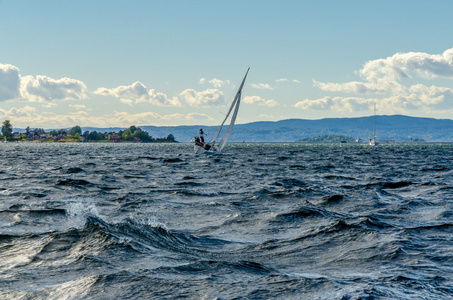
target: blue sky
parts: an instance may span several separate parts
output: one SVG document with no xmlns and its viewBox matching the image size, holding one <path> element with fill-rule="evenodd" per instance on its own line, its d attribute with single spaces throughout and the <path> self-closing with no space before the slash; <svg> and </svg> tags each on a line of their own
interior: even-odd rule
<svg viewBox="0 0 453 300">
<path fill-rule="evenodd" d="M 372 115 L 374 102 L 380 114 L 396 114 L 451 119 L 453 114 L 453 22 L 451 16 L 453 1 L 209 1 L 39 1 L 1 0 L 0 5 L 0 120 L 10 119 L 14 127 L 64 128 L 76 125 L 99 127 L 141 125 L 217 125 L 222 118 L 247 68 L 251 68 L 243 93 L 243 101 L 237 122 L 270 121 L 293 118 L 315 119 L 333 117 L 351 117 Z"/>
</svg>

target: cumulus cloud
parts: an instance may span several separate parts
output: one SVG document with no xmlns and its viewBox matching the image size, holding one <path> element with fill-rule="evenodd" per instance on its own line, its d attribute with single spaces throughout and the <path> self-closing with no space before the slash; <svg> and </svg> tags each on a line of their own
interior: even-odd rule
<svg viewBox="0 0 453 300">
<path fill-rule="evenodd" d="M 149 89 L 149 91 L 145 85 L 138 81 L 128 86 L 119 86 L 115 88 L 111 89 L 104 88 L 102 87 L 97 89 L 94 94 L 105 96 L 112 96 L 119 99 L 124 103 L 130 104 L 137 103 L 144 103 L 142 102 L 150 103 L 157 106 L 181 106 L 180 101 L 176 97 L 170 98 L 164 93 L 159 93 L 154 89 Z"/>
<path fill-rule="evenodd" d="M 50 112 L 40 112 L 35 108 L 28 106 L 21 108 L 12 108 L 8 110 L 0 109 L 0 118 L 10 120 L 14 127 L 23 127 L 30 126 L 34 128 L 58 128 L 71 127 L 77 124 L 88 126 L 104 127 L 115 126 L 127 127 L 133 124 L 144 125 L 152 124 L 159 125 L 173 125 L 175 120 L 181 120 L 187 122 L 199 122 L 200 120 L 215 121 L 213 118 L 205 114 L 196 113 L 182 114 L 177 113 L 175 114 L 162 115 L 154 112 L 132 113 L 124 112 L 116 112 L 100 116 L 94 116 L 84 111 L 74 111 L 67 114 L 57 114 Z"/>
<path fill-rule="evenodd" d="M 332 83 L 325 83 L 314 81 L 315 86 L 325 91 L 338 92 L 346 92 L 364 94 L 381 93 L 389 93 L 393 95 L 399 94 L 403 94 L 408 90 L 399 82 L 404 78 L 412 78 L 433 79 L 438 78 L 453 79 L 453 48 L 444 51 L 442 54 L 430 54 L 418 52 L 398 53 L 388 58 L 368 61 L 358 73 L 364 80 L 364 82 Z"/>
<path fill-rule="evenodd" d="M 257 104 L 262 106 L 273 107 L 277 106 L 278 104 L 275 100 L 271 99 L 270 100 L 266 100 L 258 96 L 246 96 L 248 97 L 244 97 L 243 102 L 249 104 Z"/>
<path fill-rule="evenodd" d="M 300 81 L 295 79 L 291 80 L 284 78 L 280 78 L 282 79 L 277 79 L 275 82 L 278 84 L 285 82 L 300 83 L 301 83 Z"/>
<path fill-rule="evenodd" d="M 230 83 L 230 81 L 228 80 L 221 80 L 216 78 L 210 79 L 212 80 L 208 80 L 205 78 L 201 78 L 199 81 L 200 84 L 204 84 L 208 83 L 214 87 L 215 88 L 220 88 L 226 85 L 229 85 Z"/>
<path fill-rule="evenodd" d="M 448 109 L 453 108 L 453 89 L 442 87 L 430 86 L 430 87 L 420 84 L 410 86 L 409 91 L 412 94 L 419 95 L 420 102 L 424 105 L 432 106 L 437 108 L 444 109 Z"/>
<path fill-rule="evenodd" d="M 373 105 L 376 101 L 376 99 L 367 99 L 355 97 L 324 97 L 324 98 L 313 100 L 306 99 L 295 104 L 294 107 L 306 110 L 312 109 L 313 110 L 327 110 L 341 112 L 368 111 L 369 111 Z"/>
<path fill-rule="evenodd" d="M 256 89 L 260 89 L 273 90 L 273 86 L 272 88 L 269 84 L 259 83 L 257 84 L 251 84 L 249 85 Z"/>
<path fill-rule="evenodd" d="M 204 91 L 198 92 L 192 89 L 187 89 L 182 92 L 179 95 L 185 102 L 191 106 L 196 107 L 206 107 L 219 106 L 224 104 L 225 100 L 223 92 L 216 89 L 208 89 Z"/>
<path fill-rule="evenodd" d="M 371 83 L 358 82 L 338 83 L 327 83 L 319 82 L 314 80 L 313 82 L 315 87 L 317 87 L 322 90 L 332 92 L 346 92 L 362 94 L 367 93 L 377 93 L 382 94 L 387 92 L 387 88 L 382 85 L 378 85 Z"/>
<path fill-rule="evenodd" d="M 15 128 L 20 127 L 25 128 L 27 125 L 33 128 L 46 127 L 61 128 L 65 127 L 74 126 L 74 124 L 90 124 L 83 122 L 90 119 L 85 112 L 75 113 L 74 112 L 67 115 L 56 115 L 52 113 L 46 112 L 40 112 L 35 107 L 26 106 L 22 108 L 12 108 L 8 110 L 4 110 L 0 109 L 0 117 L 9 119 Z"/>
<path fill-rule="evenodd" d="M 0 64 L 0 102 L 10 100 L 16 99 L 20 97 L 20 79 L 19 70 L 17 67 L 7 64 Z"/>
<path fill-rule="evenodd" d="M 374 103 L 378 103 L 378 109 L 383 112 L 388 113 L 396 113 L 401 114 L 416 110 L 420 110 L 428 112 L 445 112 L 453 109 L 453 89 L 443 87 L 429 86 L 418 84 L 408 88 L 408 93 L 396 95 L 391 95 L 380 99 L 376 98 L 344 97 L 325 97 L 313 100 L 306 99 L 297 103 L 292 106 L 305 110 L 318 110 L 333 111 L 341 113 L 363 111 L 371 111 Z"/>
<path fill-rule="evenodd" d="M 341 92 L 359 94 L 373 94 L 386 95 L 382 98 L 368 99 L 353 97 L 326 97 L 315 100 L 305 100 L 299 102 L 293 106 L 305 109 L 325 109 L 339 111 L 359 111 L 365 109 L 371 101 L 380 102 L 380 106 L 387 112 L 405 113 L 407 110 L 444 111 L 453 109 L 453 90 L 445 87 L 427 86 L 420 84 L 409 86 L 404 85 L 403 79 L 407 78 L 428 80 L 441 79 L 453 79 L 453 48 L 445 51 L 441 54 L 430 54 L 418 52 L 398 53 L 388 58 L 368 61 L 358 73 L 363 80 L 343 83 L 325 83 L 314 80 L 314 86 L 324 91 L 333 92 Z"/>
<path fill-rule="evenodd" d="M 218 88 L 222 87 L 222 86 L 230 84 L 230 81 L 228 80 L 224 81 L 219 79 L 213 78 L 212 80 L 208 81 L 213 87 Z"/>
<path fill-rule="evenodd" d="M 11 65 L 0 64 L 0 101 L 16 100 L 19 99 L 23 100 L 43 102 L 63 100 L 77 100 L 87 98 L 88 91 L 86 85 L 82 82 L 78 80 L 69 78 L 54 79 L 43 75 L 33 76 L 21 76 L 18 68 Z"/>
<path fill-rule="evenodd" d="M 82 109 L 89 110 L 93 110 L 88 108 L 84 105 L 78 104 L 70 104 L 69 106 L 75 109 L 80 110 L 84 110 Z"/>
<path fill-rule="evenodd" d="M 195 113 L 191 113 L 186 115 L 178 113 L 174 114 L 163 115 L 153 112 L 146 112 L 133 114 L 125 112 L 116 112 L 113 117 L 112 116 L 114 124 L 121 124 L 121 126 L 129 126 L 126 124 L 147 124 L 154 123 L 157 121 L 161 124 L 167 122 L 171 125 L 174 120 L 182 120 L 186 121 L 197 120 L 208 120 L 212 121 L 214 119 L 204 114 Z"/>
<path fill-rule="evenodd" d="M 86 85 L 82 82 L 78 80 L 65 77 L 57 80 L 43 75 L 39 75 L 35 77 L 31 76 L 26 76 L 21 78 L 21 93 L 23 97 L 32 101 L 37 101 L 41 102 L 45 101 L 64 100 L 75 100 L 86 99 L 88 91 Z"/>
<path fill-rule="evenodd" d="M 387 77 L 396 80 L 406 77 L 410 77 L 415 76 L 427 79 L 444 78 L 453 79 L 453 48 L 444 51 L 442 54 L 430 54 L 418 52 L 398 53 L 389 58 L 375 60 L 367 62 L 360 72 L 361 76 L 365 78 L 370 82 L 374 82 L 381 78 Z"/>
<path fill-rule="evenodd" d="M 36 108 L 28 106 L 24 106 L 26 107 L 18 108 L 12 108 L 8 110 L 0 109 L 0 116 L 2 116 L 2 118 L 8 118 L 25 117 L 29 117 L 33 115 L 37 111 Z"/>
<path fill-rule="evenodd" d="M 272 115 L 265 114 L 261 114 L 259 115 L 261 119 L 274 119 L 276 118 Z"/>
<path fill-rule="evenodd" d="M 196 113 L 190 113 L 185 116 L 185 120 L 193 120 L 197 121 L 204 120 L 215 121 L 216 119 L 206 114 Z"/>
</svg>

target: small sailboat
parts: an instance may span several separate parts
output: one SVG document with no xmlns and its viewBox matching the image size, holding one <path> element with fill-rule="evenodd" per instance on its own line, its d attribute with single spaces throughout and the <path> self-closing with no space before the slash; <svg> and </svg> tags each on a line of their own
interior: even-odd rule
<svg viewBox="0 0 453 300">
<path fill-rule="evenodd" d="M 241 97 L 242 89 L 244 85 L 247 75 L 250 69 L 249 68 L 246 73 L 230 107 L 226 116 L 216 132 L 208 143 L 204 143 L 197 139 L 195 141 L 194 150 L 195 154 L 206 153 L 220 153 L 224 147 L 233 129 L 239 109 Z M 230 123 L 228 128 L 225 134 L 220 141 L 218 145 L 216 143 L 217 139 L 219 136 L 223 126 L 229 117 L 232 112 Z"/>
<path fill-rule="evenodd" d="M 369 144 L 371 146 L 375 146 L 379 144 L 376 140 L 376 104 L 374 104 L 374 120 L 373 133 L 373 137 L 374 138 L 370 139 Z"/>
</svg>

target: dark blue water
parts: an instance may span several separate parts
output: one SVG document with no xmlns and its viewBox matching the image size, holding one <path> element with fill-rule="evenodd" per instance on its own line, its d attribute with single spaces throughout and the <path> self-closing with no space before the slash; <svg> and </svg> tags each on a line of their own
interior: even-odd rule
<svg viewBox="0 0 453 300">
<path fill-rule="evenodd" d="M 202 299 L 453 299 L 453 144 L 384 145 L 373 148 L 364 145 L 228 144 L 221 155 L 192 156 L 192 144 L 23 144 L 0 143 L 0 299 L 150 299 L 173 298 Z"/>
</svg>

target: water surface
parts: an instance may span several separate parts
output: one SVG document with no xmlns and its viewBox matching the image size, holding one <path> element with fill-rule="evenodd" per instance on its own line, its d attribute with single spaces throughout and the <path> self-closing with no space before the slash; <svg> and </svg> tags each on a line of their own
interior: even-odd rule
<svg viewBox="0 0 453 300">
<path fill-rule="evenodd" d="M 453 144 L 436 144 L 381 145 L 373 148 L 364 145 L 248 144 L 229 144 L 221 155 L 194 156 L 190 144 L 56 144 L 0 143 L 0 299 L 139 299 L 150 298 L 231 299 L 453 299 L 453 181 Z"/>
</svg>

